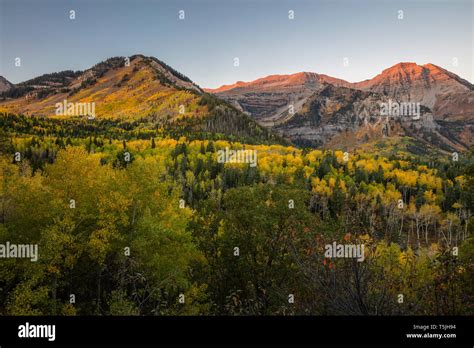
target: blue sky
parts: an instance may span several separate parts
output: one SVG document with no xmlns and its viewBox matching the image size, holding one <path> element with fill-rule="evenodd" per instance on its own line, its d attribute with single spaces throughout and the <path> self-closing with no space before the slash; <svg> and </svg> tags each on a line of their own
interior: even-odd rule
<svg viewBox="0 0 474 348">
<path fill-rule="evenodd" d="M 15 83 L 46 73 L 64 70 L 83 70 L 111 56 L 126 56 L 138 53 L 155 56 L 189 77 L 202 87 L 215 87 L 240 80 L 247 81 L 273 74 L 285 74 L 306 71 L 322 73 L 354 82 L 370 78 L 398 62 L 432 63 L 443 67 L 470 81 L 474 81 L 473 0 L 416 0 L 402 1 L 368 0 L 154 0 L 0 0 L 0 74 Z M 76 10 L 76 20 L 69 20 L 69 10 Z M 179 10 L 185 10 L 185 20 L 178 20 Z M 14 58 L 21 57 L 21 67 L 15 67 Z M 288 17 L 288 10 L 293 10 L 295 18 L 291 21 Z M 233 66 L 235 56 L 239 58 L 240 67 Z M 343 67 L 344 56 L 348 58 L 349 66 Z M 403 10 L 403 20 L 397 18 L 399 10 Z M 453 58 L 457 58 L 457 66 L 453 64 Z"/>
</svg>

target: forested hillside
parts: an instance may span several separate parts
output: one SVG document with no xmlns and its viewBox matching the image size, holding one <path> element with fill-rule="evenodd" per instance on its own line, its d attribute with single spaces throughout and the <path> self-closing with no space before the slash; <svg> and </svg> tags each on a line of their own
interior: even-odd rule
<svg viewBox="0 0 474 348">
<path fill-rule="evenodd" d="M 194 133 L 174 135 L 141 127 L 139 123 L 96 120 L 89 124 L 77 121 L 3 114 L 0 138 L 0 242 L 38 244 L 39 254 L 37 263 L 26 259 L 2 259 L 0 270 L 0 314 L 16 315 L 145 315 L 348 314 L 412 314 L 445 315 L 474 313 L 474 251 L 472 210 L 474 194 L 474 162 L 472 152 L 430 159 L 401 152 L 386 157 L 375 152 L 303 149 L 282 145 L 246 144 L 241 140 L 195 137 Z M 365 248 L 363 263 L 353 258 L 327 258 L 324 247 L 334 242 L 363 244 Z M 257 150 L 258 164 L 218 162 L 218 150 L 227 149 Z"/>
<path fill-rule="evenodd" d="M 108 127 L 114 128 L 109 136 L 117 137 L 116 128 L 123 129 L 121 135 L 128 138 L 133 137 L 137 132 L 142 137 L 155 136 L 159 134 L 174 137 L 185 135 L 201 139 L 217 139 L 240 140 L 253 143 L 285 143 L 282 139 L 259 125 L 253 120 L 227 103 L 204 92 L 188 78 L 156 58 L 135 55 L 130 57 L 112 57 L 84 71 L 67 71 L 43 75 L 19 84 L 7 91 L 0 94 L 0 113 L 8 115 L 9 119 L 0 121 L 7 127 L 25 130 L 29 127 L 37 127 L 38 134 L 50 134 L 62 137 L 66 135 L 71 137 L 86 133 L 94 135 L 97 130 L 102 135 L 108 132 Z"/>
</svg>

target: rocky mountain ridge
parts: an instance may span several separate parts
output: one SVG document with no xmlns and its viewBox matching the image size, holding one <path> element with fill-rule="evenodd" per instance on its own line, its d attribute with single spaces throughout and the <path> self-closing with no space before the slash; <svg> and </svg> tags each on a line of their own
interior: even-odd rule
<svg viewBox="0 0 474 348">
<path fill-rule="evenodd" d="M 247 113 L 263 126 L 274 129 L 292 141 L 303 146 L 327 146 L 331 147 L 352 146 L 374 139 L 397 135 L 413 137 L 447 151 L 464 150 L 474 144 L 473 136 L 474 126 L 474 85 L 449 71 L 433 64 L 418 65 L 414 63 L 399 63 L 385 70 L 373 78 L 362 82 L 354 83 L 313 73 L 301 73 L 290 75 L 273 75 L 250 82 L 239 82 L 208 91 L 225 100 Z M 423 110 L 419 118 L 414 118 L 409 115 L 382 115 L 381 106 L 389 103 L 402 107 L 414 105 Z"/>
</svg>

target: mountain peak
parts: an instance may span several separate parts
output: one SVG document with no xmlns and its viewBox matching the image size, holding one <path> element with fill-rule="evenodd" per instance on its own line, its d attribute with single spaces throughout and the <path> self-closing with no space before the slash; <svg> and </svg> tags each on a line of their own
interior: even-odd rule
<svg viewBox="0 0 474 348">
<path fill-rule="evenodd" d="M 448 93 L 463 93 L 473 89 L 473 85 L 451 72 L 431 63 L 420 65 L 410 62 L 402 62 L 384 70 L 378 75 L 371 79 L 353 84 L 354 88 L 385 94 L 400 100 L 415 100 L 419 101 L 424 105 L 430 108 L 434 107 L 436 102 L 437 96 Z"/>
<path fill-rule="evenodd" d="M 129 127 L 132 121 L 139 125 L 138 130 L 177 138 L 191 134 L 196 138 L 202 135 L 206 139 L 229 139 L 256 142 L 286 143 L 271 132 L 261 127 L 253 120 L 227 103 L 207 94 L 203 94 L 201 89 L 188 78 L 156 58 L 139 55 L 128 57 L 113 57 L 99 63 L 84 71 L 66 71 L 44 75 L 15 86 L 12 90 L 2 94 L 0 100 L 0 112 L 6 113 L 48 117 L 77 121 L 87 116 L 87 120 L 112 120 L 116 125 L 124 123 Z"/>
<path fill-rule="evenodd" d="M 338 85 L 348 85 L 349 83 L 345 81 L 325 75 L 312 72 L 300 72 L 292 74 L 279 74 L 269 75 L 249 82 L 237 81 L 235 84 L 223 85 L 217 88 L 205 88 L 204 91 L 211 93 L 222 93 L 226 92 L 231 93 L 235 89 L 245 89 L 246 91 L 263 90 L 270 90 L 286 88 L 301 88 L 305 86 L 316 86 L 326 82 Z"/>
<path fill-rule="evenodd" d="M 9 90 L 15 86 L 5 78 L 2 76 L 0 76 L 0 93 L 2 93 Z"/>
<path fill-rule="evenodd" d="M 141 55 L 135 55 L 130 57 L 113 57 L 98 63 L 86 70 L 75 72 L 71 70 L 47 74 L 25 81 L 2 93 L 3 101 L 1 109 L 5 111 L 43 116 L 56 116 L 56 105 L 64 102 L 73 103 L 94 102 L 97 118 L 118 118 L 131 119 L 153 115 L 168 117 L 175 115 L 180 103 L 195 106 L 199 101 L 199 97 L 202 93 L 201 89 L 188 78 L 158 59 Z M 206 112 L 204 106 L 194 113 L 200 115 Z"/>
<path fill-rule="evenodd" d="M 35 98 L 42 98 L 48 95 L 66 93 L 71 93 L 71 95 L 82 89 L 97 84 L 100 79 L 107 84 L 107 88 L 114 86 L 119 87 L 124 83 L 141 71 L 141 77 L 137 79 L 143 81 L 146 76 L 149 83 L 153 83 L 153 79 L 164 87 L 190 90 L 199 94 L 203 91 L 187 77 L 160 60 L 154 57 L 148 57 L 141 54 L 137 54 L 129 57 L 117 56 L 109 58 L 94 65 L 90 68 L 83 71 L 75 71 L 69 70 L 58 72 L 45 74 L 15 85 L 10 84 L 6 79 L 0 81 L 0 92 L 4 98 L 13 98 L 24 97 L 28 99 Z M 112 81 L 119 77 L 119 81 Z"/>
<path fill-rule="evenodd" d="M 402 70 L 407 71 L 405 70 L 418 69 L 422 67 L 416 63 L 412 62 L 400 62 L 386 69 L 384 69 L 382 73 L 385 72 L 389 71 Z"/>
<path fill-rule="evenodd" d="M 441 70 L 445 71 L 445 69 L 443 69 L 440 67 L 431 63 L 427 63 L 422 66 L 430 70 Z"/>
<path fill-rule="evenodd" d="M 377 75 L 374 79 L 379 78 L 377 77 L 385 78 L 398 79 L 417 78 L 426 73 L 430 69 L 425 69 L 424 67 L 412 62 L 402 62 L 383 70 L 381 74 Z"/>
</svg>

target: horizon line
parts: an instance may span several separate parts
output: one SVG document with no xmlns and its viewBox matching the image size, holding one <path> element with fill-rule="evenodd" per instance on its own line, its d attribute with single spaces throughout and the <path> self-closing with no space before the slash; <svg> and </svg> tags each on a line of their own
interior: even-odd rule
<svg viewBox="0 0 474 348">
<path fill-rule="evenodd" d="M 195 81 L 188 75 L 183 73 L 161 59 L 154 56 L 148 56 L 141 53 L 137 53 L 126 56 L 111 56 L 102 60 L 101 60 L 85 69 L 73 69 L 73 68 L 62 70 L 57 70 L 40 74 L 37 74 L 25 80 L 18 82 L 13 82 L 4 75 L 0 75 L 13 85 L 17 85 L 38 77 L 49 74 L 57 73 L 65 71 L 79 71 L 83 72 L 91 68 L 101 62 L 109 59 L 123 57 L 128 57 L 130 58 L 136 56 L 151 57 L 159 59 L 172 68 L 189 78 L 199 87 L 204 90 L 216 90 L 227 86 L 231 86 L 240 83 L 246 84 L 270 77 L 275 76 L 290 76 L 303 73 L 308 73 L 322 75 L 341 80 L 348 83 L 355 84 L 367 81 L 373 79 L 384 71 L 401 64 L 414 64 L 418 66 L 424 67 L 427 65 L 433 65 L 443 69 L 474 85 L 474 81 L 469 78 L 464 77 L 442 66 L 434 64 L 429 62 L 422 64 L 410 61 L 401 61 L 385 68 L 371 77 L 357 81 L 350 81 L 344 78 L 327 74 L 323 72 L 310 71 L 306 70 L 287 73 L 278 73 L 261 76 L 248 80 L 236 80 L 233 82 L 221 84 L 216 87 L 206 87 L 202 86 Z M 474 76 L 472 76 L 473 80 Z"/>
</svg>

